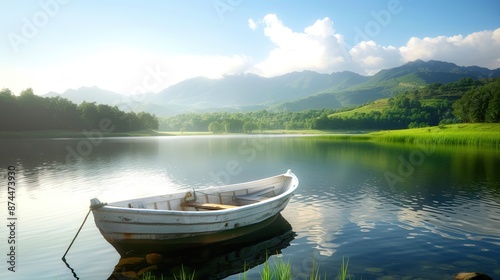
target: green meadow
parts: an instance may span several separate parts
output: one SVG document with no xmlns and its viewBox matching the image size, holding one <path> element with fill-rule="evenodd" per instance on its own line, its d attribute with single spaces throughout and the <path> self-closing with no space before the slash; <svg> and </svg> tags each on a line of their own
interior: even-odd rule
<svg viewBox="0 0 500 280">
<path fill-rule="evenodd" d="M 369 141 L 383 143 L 399 143 L 422 144 L 457 145 L 477 146 L 500 147 L 500 123 L 476 123 L 474 124 L 454 124 L 420 128 L 380 131 L 361 134 L 330 135 L 320 136 L 322 139 L 356 141 Z"/>
<path fill-rule="evenodd" d="M 460 145 L 500 147 L 500 123 L 479 123 L 477 124 L 461 124 L 443 125 L 431 127 L 397 130 L 373 132 L 368 134 L 373 141 L 404 143 L 427 144 Z"/>
</svg>

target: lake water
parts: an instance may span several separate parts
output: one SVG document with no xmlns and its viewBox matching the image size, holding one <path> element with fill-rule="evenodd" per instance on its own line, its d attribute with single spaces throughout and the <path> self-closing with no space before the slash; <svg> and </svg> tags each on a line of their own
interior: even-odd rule
<svg viewBox="0 0 500 280">
<path fill-rule="evenodd" d="M 242 279 L 237 273 L 246 265 L 253 268 L 247 272 L 248 279 L 258 279 L 267 250 L 271 263 L 279 259 L 290 263 L 296 279 L 308 279 L 313 263 L 329 279 L 334 279 L 344 258 L 349 260 L 349 272 L 357 279 L 451 279 L 453 274 L 462 271 L 479 271 L 500 279 L 500 150 L 478 148 L 392 145 L 352 142 L 331 142 L 307 136 L 191 136 L 97 139 L 0 140 L 0 216 L 4 225 L 0 229 L 2 261 L 0 279 L 74 279 L 74 273 L 81 279 L 107 279 L 113 272 L 121 257 L 102 237 L 90 216 L 66 257 L 73 272 L 60 260 L 87 214 L 90 199 L 94 197 L 107 202 L 214 185 L 247 181 L 275 175 L 291 169 L 300 179 L 299 188 L 277 222 L 240 243 L 185 252 L 185 262 L 193 261 L 198 275 L 209 274 L 230 279 Z M 10 217 L 7 204 L 9 200 L 7 168 L 15 166 L 15 212 Z M 9 236 L 15 237 L 15 272 L 9 271 Z M 232 266 L 220 264 L 230 259 L 239 259 Z M 15 220 L 15 231 L 11 232 L 8 225 Z"/>
</svg>

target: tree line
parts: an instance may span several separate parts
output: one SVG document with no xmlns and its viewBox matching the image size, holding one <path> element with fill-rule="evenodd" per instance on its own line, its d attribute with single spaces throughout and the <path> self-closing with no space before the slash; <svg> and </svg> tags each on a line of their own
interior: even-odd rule
<svg viewBox="0 0 500 280">
<path fill-rule="evenodd" d="M 321 110 L 309 110 L 301 112 L 286 112 L 288 111 L 274 112 L 265 110 L 243 113 L 229 113 L 225 112 L 205 113 L 187 113 L 169 117 L 160 118 L 160 131 L 207 131 L 215 133 L 249 133 L 257 131 L 283 129 L 303 129 L 312 127 L 310 122 L 319 117 L 328 115 L 336 111 L 332 109 L 323 109 Z"/>
<path fill-rule="evenodd" d="M 437 83 L 421 88 L 399 93 L 388 100 L 388 106 L 381 111 L 372 111 L 368 113 L 355 113 L 347 117 L 334 115 L 335 113 L 355 109 L 354 107 L 338 109 L 309 110 L 298 112 L 279 111 L 279 112 L 264 110 L 245 113 L 229 113 L 225 112 L 211 113 L 191 113 L 162 118 L 160 122 L 160 130 L 167 131 L 206 131 L 216 133 L 246 133 L 274 129 L 318 129 L 322 130 L 343 129 L 397 129 L 433 126 L 444 124 L 466 122 L 500 122 L 500 79 L 485 81 L 478 81 L 467 77 L 456 82 L 445 84 Z"/>
<path fill-rule="evenodd" d="M 157 130 L 159 127 L 159 123 L 158 119 L 155 115 L 143 112 L 138 113 L 121 111 L 118 107 L 100 104 L 84 102 L 78 105 L 64 98 L 58 97 L 43 97 L 35 95 L 32 89 L 27 89 L 21 92 L 19 96 L 14 95 L 9 89 L 2 89 L 0 92 L 0 130 L 5 131 L 60 130 L 68 130 L 77 131 L 94 129 L 99 127 L 99 123 L 105 119 L 110 120 L 115 132 L 126 132 L 147 129 Z"/>
<path fill-rule="evenodd" d="M 387 105 L 383 110 L 364 113 L 354 113 L 346 117 L 335 114 L 357 108 L 356 107 L 333 109 L 309 110 L 298 112 L 264 110 L 242 113 L 217 112 L 213 113 L 187 113 L 158 119 L 155 115 L 143 112 L 138 113 L 121 111 L 119 107 L 86 102 L 77 105 L 66 99 L 59 97 L 42 97 L 35 95 L 31 89 L 25 90 L 17 97 L 8 89 L 0 90 L 0 131 L 55 130 L 59 129 L 77 131 L 95 129 L 103 119 L 109 119 L 112 123 L 115 132 L 123 132 L 147 129 L 166 131 L 204 131 L 216 133 L 249 133 L 258 131 L 284 129 L 290 130 L 309 129 L 331 130 L 336 129 L 397 129 L 430 126 L 441 124 L 467 122 L 500 122 L 500 79 L 481 81 L 465 78 L 457 82 L 445 84 L 435 83 L 422 88 L 402 92 L 387 100 Z"/>
</svg>

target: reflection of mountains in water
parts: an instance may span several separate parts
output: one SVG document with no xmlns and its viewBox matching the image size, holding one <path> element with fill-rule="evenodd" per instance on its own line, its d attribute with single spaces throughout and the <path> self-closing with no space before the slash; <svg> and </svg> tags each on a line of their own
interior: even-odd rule
<svg viewBox="0 0 500 280">
<path fill-rule="evenodd" d="M 295 235 L 290 224 L 279 214 L 275 220 L 258 228 L 248 228 L 247 234 L 228 241 L 205 245 L 185 247 L 180 244 L 169 244 L 147 243 L 127 244 L 126 248 L 115 247 L 122 256 L 109 279 L 114 280 L 142 279 L 142 275 L 150 271 L 151 275 L 163 275 L 163 279 L 174 279 L 174 274 L 178 278 L 183 269 L 190 277 L 194 272 L 194 279 L 221 279 L 264 263 L 269 255 L 278 254 L 285 248 L 289 246 Z"/>
</svg>

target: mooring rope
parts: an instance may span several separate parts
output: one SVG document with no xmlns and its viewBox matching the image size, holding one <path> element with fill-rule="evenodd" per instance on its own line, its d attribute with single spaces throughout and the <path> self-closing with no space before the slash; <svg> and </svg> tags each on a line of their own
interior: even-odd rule
<svg viewBox="0 0 500 280">
<path fill-rule="evenodd" d="M 89 210 L 84 219 L 83 222 L 77 232 L 75 236 L 68 247 L 62 258 L 62 259 L 65 263 L 66 261 L 65 257 L 68 252 L 76 239 L 78 235 L 85 223 L 89 215 L 92 210 L 92 208 L 89 208 Z"/>
</svg>

